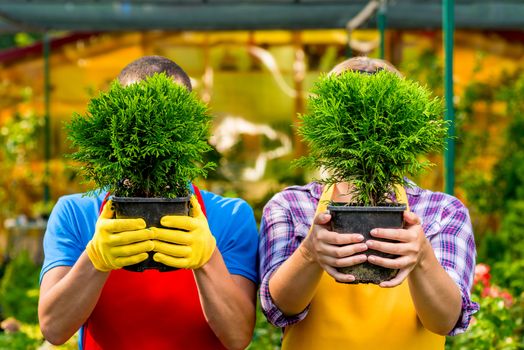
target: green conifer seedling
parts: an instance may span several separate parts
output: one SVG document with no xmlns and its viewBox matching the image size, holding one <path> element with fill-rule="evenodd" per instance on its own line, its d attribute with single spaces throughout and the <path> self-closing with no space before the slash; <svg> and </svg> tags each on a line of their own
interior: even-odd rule
<svg viewBox="0 0 524 350">
<path fill-rule="evenodd" d="M 349 71 L 338 76 L 325 74 L 315 85 L 308 101 L 308 113 L 300 116 L 299 133 L 309 147 L 309 155 L 296 160 L 295 165 L 325 170 L 328 175 L 319 181 L 329 185 L 341 182 L 347 182 L 353 185 L 352 195 L 353 201 L 350 205 L 370 206 L 385 205 L 395 185 L 407 185 L 404 176 L 417 174 L 432 164 L 426 160 L 422 160 L 420 156 L 443 150 L 448 124 L 442 119 L 443 107 L 440 98 L 432 97 L 429 90 L 415 82 L 398 76 L 393 73 L 384 70 L 372 75 Z"/>
<path fill-rule="evenodd" d="M 125 87 L 114 81 L 108 92 L 103 92 L 89 102 L 87 114 L 75 114 L 67 127 L 69 139 L 77 150 L 71 157 L 81 165 L 80 172 L 86 180 L 94 182 L 98 188 L 106 188 L 117 197 L 162 197 L 167 198 L 184 197 L 189 195 L 188 183 L 198 177 L 205 177 L 208 170 L 214 167 L 214 163 L 204 163 L 203 154 L 211 149 L 207 142 L 209 134 L 211 117 L 205 104 L 185 88 L 175 83 L 172 78 L 163 73 L 154 75 L 140 82 Z"/>
</svg>

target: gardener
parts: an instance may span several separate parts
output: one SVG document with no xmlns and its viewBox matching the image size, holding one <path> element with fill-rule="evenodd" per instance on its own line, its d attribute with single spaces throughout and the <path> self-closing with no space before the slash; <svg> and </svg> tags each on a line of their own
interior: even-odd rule
<svg viewBox="0 0 524 350">
<path fill-rule="evenodd" d="M 193 186 L 191 217 L 167 216 L 163 218 L 163 226 L 186 230 L 187 234 L 178 230 L 146 228 L 143 219 L 114 219 L 110 201 L 105 201 L 105 192 L 96 197 L 78 194 L 61 197 L 50 217 L 44 240 L 45 261 L 42 268 L 39 308 L 40 325 L 45 338 L 54 344 L 64 343 L 80 328 L 80 349 L 233 349 L 244 349 L 250 342 L 255 324 L 257 229 L 252 210 L 243 200 L 226 198 L 206 191 L 200 191 Z M 124 68 L 117 79 L 123 85 L 132 84 L 156 73 L 164 72 L 191 91 L 190 79 L 180 67 L 168 59 L 157 56 L 147 56 L 134 61 Z M 140 273 L 127 271 L 119 268 L 146 260 L 149 251 L 155 251 L 154 260 L 179 269 L 165 273 L 150 269 Z"/>
<path fill-rule="evenodd" d="M 276 326 L 284 328 L 282 349 L 388 349 L 423 349 L 427 350 L 444 349 L 445 335 L 464 332 L 477 305 L 470 300 L 470 289 L 474 272 L 475 252 L 474 239 L 468 211 L 459 200 L 449 195 L 422 189 L 410 182 L 411 186 L 404 189 L 397 198 L 411 209 L 404 212 L 405 227 L 401 229 L 377 229 L 372 231 L 372 236 L 394 240 L 398 243 L 385 243 L 374 239 L 364 243 L 361 234 L 340 234 L 330 231 L 330 216 L 326 210 L 326 201 L 350 194 L 351 184 L 340 183 L 330 187 L 313 182 L 303 186 L 292 186 L 275 195 L 265 206 L 261 223 L 259 248 L 261 284 L 260 294 L 262 307 L 269 321 Z M 387 268 L 400 269 L 396 277 L 379 285 L 337 283 L 354 281 L 354 277 L 340 272 L 335 268 L 357 265 L 366 261 Z M 400 74 L 391 64 L 381 60 L 359 57 L 350 59 L 335 67 L 329 74 L 339 76 L 349 70 L 372 75 L 381 69 Z M 362 254 L 369 248 L 398 256 L 395 260 Z"/>
</svg>

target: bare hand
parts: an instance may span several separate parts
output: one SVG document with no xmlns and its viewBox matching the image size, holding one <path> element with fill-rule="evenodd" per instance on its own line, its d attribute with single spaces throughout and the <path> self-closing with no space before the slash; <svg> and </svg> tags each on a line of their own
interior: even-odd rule
<svg viewBox="0 0 524 350">
<path fill-rule="evenodd" d="M 338 272 L 336 268 L 356 265 L 365 262 L 367 258 L 365 254 L 357 254 L 369 249 L 365 243 L 360 243 L 365 239 L 361 234 L 345 233 L 343 234 L 331 231 L 328 225 L 331 219 L 331 215 L 327 212 L 317 214 L 309 233 L 300 246 L 299 249 L 305 258 L 309 261 L 313 261 L 319 264 L 327 273 L 340 282 L 354 282 L 355 276 Z"/>
<path fill-rule="evenodd" d="M 423 257 L 425 250 L 431 248 L 422 228 L 420 219 L 416 214 L 406 211 L 404 213 L 405 228 L 401 229 L 387 229 L 379 228 L 371 231 L 371 236 L 378 238 L 383 238 L 393 240 L 399 242 L 385 242 L 374 240 L 368 240 L 366 243 L 369 248 L 385 253 L 393 254 L 399 257 L 392 259 L 371 255 L 368 256 L 368 261 L 373 264 L 384 267 L 394 269 L 399 269 L 397 276 L 391 280 L 380 283 L 380 286 L 385 288 L 394 287 L 402 283 L 408 276 L 411 271 L 419 264 Z"/>
</svg>

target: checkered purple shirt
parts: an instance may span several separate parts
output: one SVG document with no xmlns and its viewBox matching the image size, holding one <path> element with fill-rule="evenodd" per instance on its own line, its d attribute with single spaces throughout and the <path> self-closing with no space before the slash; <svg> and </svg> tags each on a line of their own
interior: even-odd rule
<svg viewBox="0 0 524 350">
<path fill-rule="evenodd" d="M 424 231 L 434 250 L 436 256 L 443 267 L 460 288 L 462 296 L 462 310 L 461 317 L 450 335 L 454 335 L 464 332 L 469 324 L 472 314 L 478 310 L 478 305 L 470 300 L 470 294 L 474 273 L 476 249 L 468 210 L 459 200 L 452 196 L 443 193 L 424 190 L 411 183 L 411 187 L 406 189 L 410 209 L 421 218 Z M 276 326 L 283 327 L 300 321 L 306 317 L 309 308 L 295 316 L 285 316 L 274 304 L 269 292 L 268 282 L 271 275 L 297 248 L 308 233 L 323 189 L 322 185 L 314 182 L 304 186 L 292 186 L 275 195 L 265 206 L 261 223 L 259 248 L 261 285 L 260 294 L 262 308 L 269 321 Z"/>
</svg>

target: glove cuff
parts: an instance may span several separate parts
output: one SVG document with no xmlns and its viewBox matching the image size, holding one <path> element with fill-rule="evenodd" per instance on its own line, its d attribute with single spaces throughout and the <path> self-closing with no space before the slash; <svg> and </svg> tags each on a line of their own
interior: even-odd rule
<svg viewBox="0 0 524 350">
<path fill-rule="evenodd" d="M 208 255 L 207 253 L 204 259 L 203 259 L 197 268 L 201 267 L 207 263 L 211 258 L 216 248 L 216 241 L 215 237 L 211 235 L 212 242 L 208 247 Z"/>
<path fill-rule="evenodd" d="M 92 240 L 91 240 L 86 247 L 86 252 L 89 258 L 93 265 L 98 271 L 105 272 L 111 271 L 111 268 L 108 268 L 99 255 L 97 254 L 96 249 L 94 245 Z"/>
</svg>

